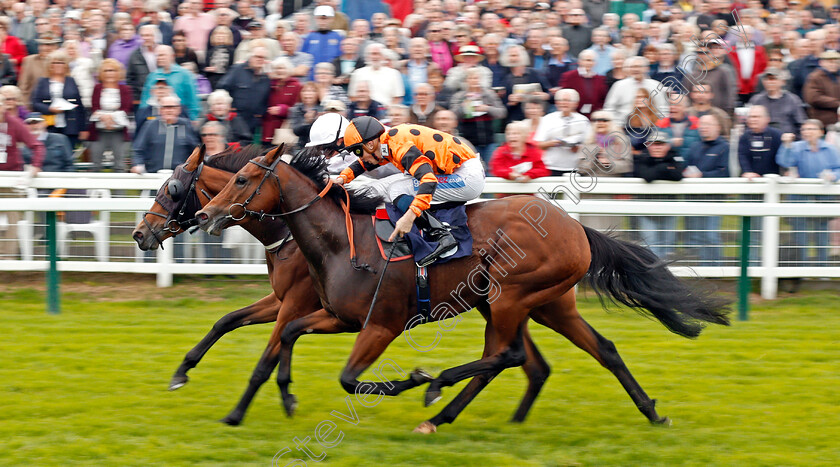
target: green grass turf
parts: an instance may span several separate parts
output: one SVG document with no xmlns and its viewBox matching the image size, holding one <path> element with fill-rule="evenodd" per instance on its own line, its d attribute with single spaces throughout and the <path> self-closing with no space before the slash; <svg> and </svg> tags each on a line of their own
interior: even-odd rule
<svg viewBox="0 0 840 467">
<path fill-rule="evenodd" d="M 464 385 L 444 389 L 444 400 L 429 408 L 422 407 L 422 389 L 414 389 L 369 408 L 351 399 L 359 420 L 355 426 L 330 414 L 333 409 L 347 414 L 346 395 L 337 382 L 355 336 L 303 336 L 295 349 L 292 389 L 301 402 L 295 418 L 285 418 L 273 378 L 260 391 L 240 428 L 217 423 L 237 402 L 271 330 L 270 324 L 243 328 L 225 336 L 190 374 L 192 382 L 175 392 L 167 392 L 168 380 L 184 355 L 222 314 L 260 298 L 269 290 L 261 284 L 213 280 L 183 280 L 170 290 L 148 288 L 157 298 L 137 299 L 130 282 L 114 283 L 110 292 L 87 292 L 81 283 L 65 278 L 62 315 L 46 315 L 43 291 L 24 285 L 2 289 L 0 348 L 0 464 L 19 465 L 271 465 L 273 455 L 287 446 L 298 455 L 293 439 L 311 437 L 319 422 L 333 420 L 344 435 L 340 443 L 328 449 L 325 462 L 334 465 L 739 465 L 836 465 L 840 459 L 840 380 L 837 361 L 840 324 L 834 292 L 812 292 L 754 306 L 750 322 L 735 322 L 731 328 L 712 327 L 694 342 L 668 333 L 661 325 L 629 312 L 604 312 L 595 300 L 580 300 L 581 313 L 599 331 L 614 342 L 629 368 L 651 397 L 659 399 L 658 412 L 674 420 L 671 428 L 650 426 L 611 374 L 559 335 L 532 323 L 534 338 L 554 370 L 527 421 L 522 425 L 508 423 L 525 389 L 524 374 L 514 368 L 498 376 L 452 425 L 443 425 L 435 436 L 414 435 L 410 430 L 442 408 Z M 480 356 L 484 321 L 472 311 L 430 353 L 418 353 L 400 337 L 385 354 L 408 372 L 417 365 L 435 373 Z M 433 325 L 416 329 L 416 342 L 430 342 L 437 327 Z M 312 440 L 309 445 L 316 456 L 324 450 Z M 290 453 L 278 465 L 294 460 Z"/>
</svg>

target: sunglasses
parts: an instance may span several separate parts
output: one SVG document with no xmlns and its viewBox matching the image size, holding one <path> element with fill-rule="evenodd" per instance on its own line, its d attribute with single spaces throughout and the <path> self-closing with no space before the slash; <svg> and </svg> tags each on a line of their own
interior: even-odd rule
<svg viewBox="0 0 840 467">
<path fill-rule="evenodd" d="M 202 132 L 201 137 L 216 136 L 220 136 L 220 134 L 214 133 L 203 133 Z"/>
<path fill-rule="evenodd" d="M 592 120 L 592 121 L 597 122 L 609 122 L 610 120 L 611 119 L 601 118 L 597 118 Z"/>
</svg>

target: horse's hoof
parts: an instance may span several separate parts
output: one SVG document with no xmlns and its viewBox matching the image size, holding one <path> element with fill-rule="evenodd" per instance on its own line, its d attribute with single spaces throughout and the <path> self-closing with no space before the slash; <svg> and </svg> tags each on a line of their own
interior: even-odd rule
<svg viewBox="0 0 840 467">
<path fill-rule="evenodd" d="M 283 398 L 283 405 L 285 410 L 288 417 L 292 417 L 294 414 L 298 405 L 297 397 L 292 394 L 290 394 Z"/>
<path fill-rule="evenodd" d="M 172 379 L 169 386 L 169 391 L 173 391 L 178 389 L 186 385 L 189 380 L 187 375 L 175 375 Z"/>
<path fill-rule="evenodd" d="M 241 418 L 234 417 L 234 416 L 229 415 L 219 421 L 230 426 L 237 426 L 241 424 Z"/>
<path fill-rule="evenodd" d="M 424 370 L 419 368 L 415 368 L 410 375 L 410 379 L 416 384 L 419 385 L 427 383 L 433 380 L 433 376 Z"/>
<path fill-rule="evenodd" d="M 662 417 L 658 419 L 651 422 L 654 425 L 658 425 L 666 427 L 671 427 L 672 423 L 671 419 L 667 417 Z"/>
<path fill-rule="evenodd" d="M 428 421 L 424 421 L 412 431 L 415 433 L 426 434 L 436 433 L 437 429 L 435 425 Z"/>
<path fill-rule="evenodd" d="M 442 397 L 441 390 L 432 390 L 426 392 L 425 397 L 425 405 L 426 407 L 430 406 L 439 401 Z"/>
</svg>

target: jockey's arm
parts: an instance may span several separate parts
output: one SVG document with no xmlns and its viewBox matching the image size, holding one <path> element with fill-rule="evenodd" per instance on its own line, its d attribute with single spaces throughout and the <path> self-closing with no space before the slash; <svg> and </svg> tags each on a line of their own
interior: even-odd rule
<svg viewBox="0 0 840 467">
<path fill-rule="evenodd" d="M 409 210 L 419 217 L 423 212 L 429 208 L 435 191 L 437 187 L 437 179 L 434 174 L 433 167 L 431 160 L 425 155 L 416 146 L 412 145 L 400 158 L 401 165 L 420 183 L 416 194 L 409 208 Z"/>
<path fill-rule="evenodd" d="M 366 163 L 363 159 L 359 158 L 357 160 L 351 163 L 348 167 L 341 171 L 339 175 L 344 181 L 344 183 L 349 183 L 357 177 L 365 172 L 379 167 L 379 165 Z"/>
</svg>

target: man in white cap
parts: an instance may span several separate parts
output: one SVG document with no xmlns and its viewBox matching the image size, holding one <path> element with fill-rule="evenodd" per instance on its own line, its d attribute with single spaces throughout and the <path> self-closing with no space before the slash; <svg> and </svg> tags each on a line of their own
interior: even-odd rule
<svg viewBox="0 0 840 467">
<path fill-rule="evenodd" d="M 313 55 L 313 65 L 324 62 L 329 63 L 342 54 L 340 46 L 342 39 L 342 35 L 336 31 L 331 29 L 335 14 L 333 7 L 326 5 L 320 5 L 314 9 L 313 13 L 318 31 L 311 32 L 304 38 L 301 51 Z M 314 67 L 310 72 L 309 80 L 313 79 Z"/>
</svg>

